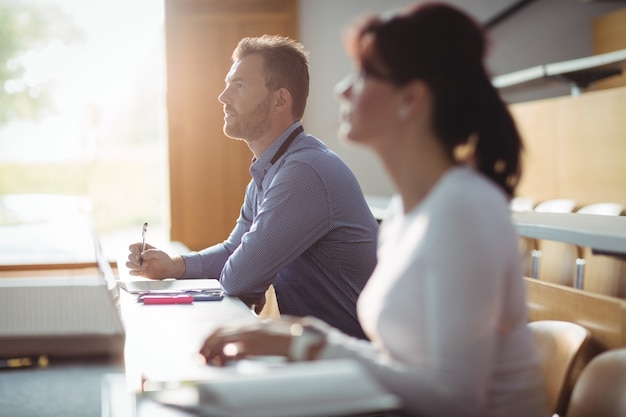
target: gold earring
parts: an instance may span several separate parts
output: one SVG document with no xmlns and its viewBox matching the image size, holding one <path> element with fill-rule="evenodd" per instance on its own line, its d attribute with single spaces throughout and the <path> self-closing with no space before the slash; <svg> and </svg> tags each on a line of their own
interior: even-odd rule
<svg viewBox="0 0 626 417">
<path fill-rule="evenodd" d="M 473 162 L 476 146 L 478 139 L 477 134 L 472 134 L 466 142 L 456 145 L 453 150 L 453 157 L 457 163 L 468 164 Z"/>
</svg>

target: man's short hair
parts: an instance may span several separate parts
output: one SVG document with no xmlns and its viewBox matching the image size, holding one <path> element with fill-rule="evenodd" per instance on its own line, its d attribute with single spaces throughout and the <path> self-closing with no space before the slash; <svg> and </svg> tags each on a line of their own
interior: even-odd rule
<svg viewBox="0 0 626 417">
<path fill-rule="evenodd" d="M 266 85 L 270 91 L 275 91 L 281 88 L 285 88 L 290 92 L 293 102 L 292 113 L 298 119 L 302 119 L 305 109 L 309 91 L 309 54 L 300 43 L 287 37 L 275 35 L 264 35 L 259 37 L 246 37 L 239 42 L 232 55 L 233 62 L 239 60 L 246 56 L 253 54 L 260 54 L 264 60 L 264 74 Z"/>
</svg>

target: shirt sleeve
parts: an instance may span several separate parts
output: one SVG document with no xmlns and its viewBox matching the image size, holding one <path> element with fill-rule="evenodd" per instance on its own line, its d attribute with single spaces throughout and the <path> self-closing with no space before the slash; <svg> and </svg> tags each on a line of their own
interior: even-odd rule
<svg viewBox="0 0 626 417">
<path fill-rule="evenodd" d="M 280 168 L 265 191 L 263 201 L 251 203 L 259 205 L 256 216 L 251 221 L 250 228 L 241 235 L 240 243 L 228 258 L 221 273 L 221 283 L 226 293 L 232 296 L 258 296 L 265 292 L 281 269 L 300 255 L 329 231 L 330 214 L 329 199 L 323 179 L 315 169 L 303 161 L 291 160 Z"/>
<path fill-rule="evenodd" d="M 220 278 L 223 269 L 226 262 L 233 253 L 240 243 L 244 234 L 250 229 L 253 218 L 253 209 L 254 199 L 253 194 L 254 180 L 247 185 L 245 198 L 235 227 L 232 231 L 227 240 L 223 242 L 197 252 L 193 252 L 182 255 L 185 262 L 185 272 L 181 278 Z"/>
</svg>

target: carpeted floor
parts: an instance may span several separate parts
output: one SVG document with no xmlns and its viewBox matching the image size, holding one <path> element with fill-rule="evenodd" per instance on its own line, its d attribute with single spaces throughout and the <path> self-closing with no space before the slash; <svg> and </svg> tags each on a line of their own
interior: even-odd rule
<svg viewBox="0 0 626 417">
<path fill-rule="evenodd" d="M 34 368 L 4 369 L 0 370 L 0 417 L 101 417 L 101 387 L 102 377 L 106 374 L 124 372 L 123 365 L 117 365 L 85 362 L 79 363 L 53 364 L 47 368 Z"/>
</svg>

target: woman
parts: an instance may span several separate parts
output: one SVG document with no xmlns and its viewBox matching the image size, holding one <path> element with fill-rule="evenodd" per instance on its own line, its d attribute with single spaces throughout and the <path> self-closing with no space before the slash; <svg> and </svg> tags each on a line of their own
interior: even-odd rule
<svg viewBox="0 0 626 417">
<path fill-rule="evenodd" d="M 356 71 L 336 86 L 341 105 L 341 135 L 348 140 L 371 148 L 383 162 L 398 192 L 390 206 L 390 216 L 381 226 L 377 267 L 358 301 L 359 320 L 372 343 L 357 341 L 313 319 L 294 325 L 277 322 L 219 330 L 207 339 L 202 352 L 211 364 L 257 354 L 283 354 L 295 359 L 355 358 L 402 401 L 402 414 L 413 416 L 547 416 L 543 383 L 527 322 L 525 295 L 516 236 L 507 205 L 520 178 L 521 139 L 510 115 L 491 83 L 484 67 L 485 37 L 480 27 L 463 12 L 443 4 L 422 4 L 397 14 L 372 17 L 353 27 L 346 40 Z"/>
</svg>

